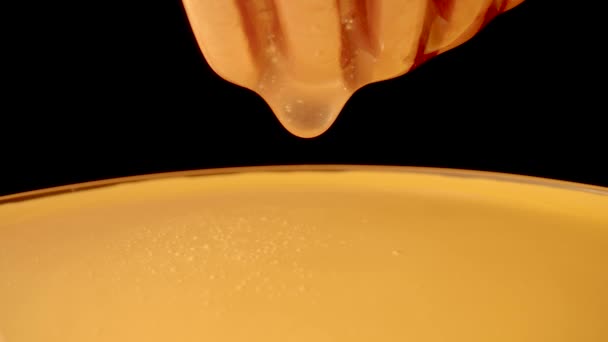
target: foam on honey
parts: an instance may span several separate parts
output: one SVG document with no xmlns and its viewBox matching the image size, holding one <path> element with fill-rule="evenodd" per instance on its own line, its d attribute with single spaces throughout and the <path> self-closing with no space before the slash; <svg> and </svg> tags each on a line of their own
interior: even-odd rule
<svg viewBox="0 0 608 342">
<path fill-rule="evenodd" d="M 378 171 L 320 172 L 284 171 L 151 180 L 0 204 L 0 342 L 165 342 L 169 341 L 258 342 L 367 342 L 372 341 L 469 342 L 608 341 L 608 192 L 597 189 L 586 192 L 564 188 L 502 181 L 498 179 Z"/>
<path fill-rule="evenodd" d="M 315 137 L 327 130 L 333 123 L 346 102 L 355 91 L 366 84 L 398 76 L 405 73 L 429 58 L 465 42 L 498 14 L 515 6 L 524 0 L 221 0 L 183 0 L 193 30 L 205 57 L 214 70 L 227 80 L 255 91 L 265 99 L 281 123 L 292 133 L 301 137 Z"/>
</svg>

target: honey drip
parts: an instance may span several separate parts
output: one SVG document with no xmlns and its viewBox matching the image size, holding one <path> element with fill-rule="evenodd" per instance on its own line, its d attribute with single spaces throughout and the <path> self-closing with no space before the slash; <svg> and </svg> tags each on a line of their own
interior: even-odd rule
<svg viewBox="0 0 608 342">
<path fill-rule="evenodd" d="M 495 16 L 519 4 L 524 0 L 221 0 L 183 0 L 193 30 L 204 56 L 214 71 L 226 80 L 255 91 L 264 98 L 285 128 L 296 136 L 308 138 L 320 135 L 331 126 L 346 102 L 356 90 L 368 84 L 400 76 L 433 56 L 453 48 L 467 41 Z"/>
</svg>

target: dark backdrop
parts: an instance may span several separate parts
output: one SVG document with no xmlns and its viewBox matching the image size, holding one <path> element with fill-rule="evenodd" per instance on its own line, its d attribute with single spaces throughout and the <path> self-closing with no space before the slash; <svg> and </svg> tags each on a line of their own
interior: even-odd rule
<svg viewBox="0 0 608 342">
<path fill-rule="evenodd" d="M 0 129 L 0 195 L 78 182 L 147 173 L 228 166 L 326 163 L 411 165 L 486 170 L 531 175 L 608 186 L 607 145 L 605 119 L 603 56 L 599 51 L 605 34 L 587 27 L 585 18 L 577 17 L 573 8 L 558 8 L 558 2 L 531 0 L 497 19 L 470 42 L 431 61 L 403 77 L 365 87 L 350 100 L 332 128 L 318 139 L 295 138 L 282 128 L 265 103 L 252 92 L 225 82 L 212 72 L 199 51 L 179 0 L 126 1 L 116 4 L 83 1 L 66 4 L 28 2 L 23 10 L 7 13 L 16 18 L 4 46 L 3 84 Z"/>
</svg>

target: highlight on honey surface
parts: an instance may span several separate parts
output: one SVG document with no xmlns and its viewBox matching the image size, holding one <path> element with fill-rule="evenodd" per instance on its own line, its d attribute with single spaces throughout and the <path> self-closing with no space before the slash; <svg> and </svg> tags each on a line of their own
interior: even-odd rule
<svg viewBox="0 0 608 342">
<path fill-rule="evenodd" d="M 473 36 L 497 15 L 519 4 L 524 0 L 221 0 L 183 0 L 193 31 L 204 56 L 214 71 L 226 80 L 255 91 L 264 98 L 285 128 L 296 136 L 315 137 L 326 131 L 333 123 L 346 102 L 356 90 L 367 84 L 400 76 L 431 57 L 462 44 Z"/>
</svg>

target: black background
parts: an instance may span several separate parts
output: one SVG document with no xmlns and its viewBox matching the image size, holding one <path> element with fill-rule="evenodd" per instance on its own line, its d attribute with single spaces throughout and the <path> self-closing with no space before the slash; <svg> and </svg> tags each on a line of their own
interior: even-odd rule
<svg viewBox="0 0 608 342">
<path fill-rule="evenodd" d="M 89 2 L 25 4 L 28 8 L 4 14 L 16 16 L 3 47 L 3 85 L 0 127 L 0 195 L 79 182 L 148 173 L 232 166 L 288 164 L 376 164 L 430 166 L 495 171 L 545 177 L 608 186 L 604 89 L 603 55 L 598 51 L 606 38 L 570 7 L 559 8 L 558 2 L 531 0 L 498 18 L 467 44 L 433 59 L 405 76 L 364 87 L 350 100 L 330 131 L 316 139 L 299 139 L 283 129 L 262 99 L 252 92 L 226 82 L 213 73 L 200 53 L 179 0 L 137 2 L 126 0 L 118 4 Z"/>
</svg>

